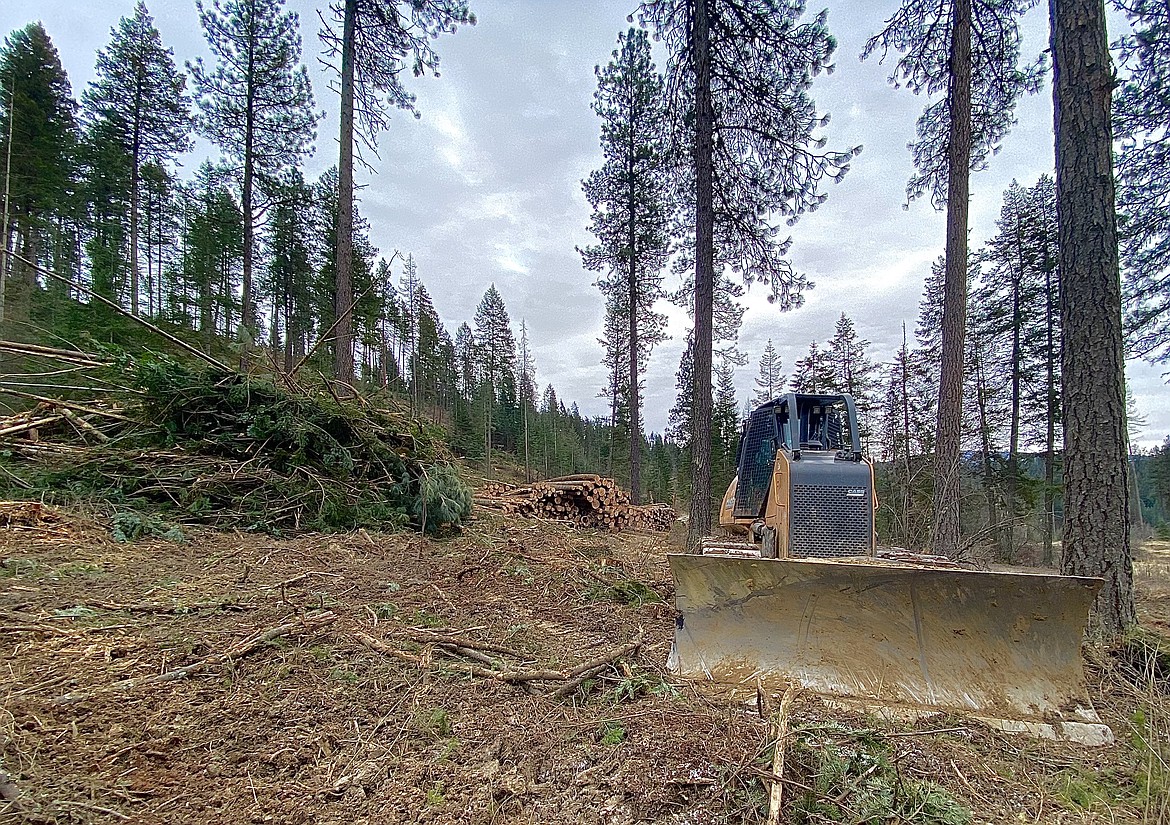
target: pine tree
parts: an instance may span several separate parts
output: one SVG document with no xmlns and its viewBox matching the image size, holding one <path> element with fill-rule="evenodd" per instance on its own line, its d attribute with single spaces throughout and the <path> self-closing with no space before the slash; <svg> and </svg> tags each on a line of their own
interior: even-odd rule
<svg viewBox="0 0 1170 825">
<path fill-rule="evenodd" d="M 406 333 L 404 352 L 406 361 L 402 365 L 403 375 L 409 370 L 411 407 L 412 411 L 417 410 L 419 402 L 417 374 L 418 370 L 419 306 L 420 283 L 417 266 L 412 255 L 408 254 L 404 266 L 400 282 L 403 304 L 402 322 Z"/>
<path fill-rule="evenodd" d="M 530 410 L 535 412 L 535 395 L 536 391 L 535 364 L 529 343 L 526 322 L 523 318 L 521 324 L 521 333 L 518 352 L 519 390 L 519 400 L 523 418 L 524 455 L 526 480 L 531 482 L 532 476 L 530 457 L 529 420 Z"/>
<path fill-rule="evenodd" d="M 340 65 L 333 66 L 339 77 L 340 106 L 339 203 L 334 269 L 336 278 L 335 301 L 337 322 L 334 371 L 336 379 L 347 383 L 353 380 L 353 324 L 350 306 L 353 300 L 353 240 L 354 188 L 353 173 L 355 134 L 370 150 L 375 150 L 378 134 L 389 126 L 386 104 L 415 113 L 414 98 L 402 85 L 401 74 L 408 64 L 416 77 L 429 71 L 438 75 L 439 57 L 430 44 L 438 35 L 454 32 L 459 25 L 474 25 L 475 19 L 464 0 L 336 0 L 330 4 L 330 16 L 319 33 L 329 59 L 340 59 Z"/>
<path fill-rule="evenodd" d="M 670 196 L 662 77 L 654 69 L 647 32 L 633 28 L 619 37 L 619 48 L 605 69 L 597 67 L 598 86 L 592 107 L 602 121 L 603 166 L 584 181 L 584 192 L 594 210 L 590 230 L 600 242 L 581 251 L 586 269 L 602 273 L 602 291 L 624 293 L 622 302 L 607 302 L 607 307 L 624 307 L 627 330 L 625 338 L 625 398 L 629 422 L 630 490 L 633 503 L 640 502 L 641 433 L 640 412 L 640 380 L 642 351 L 648 357 L 653 345 L 664 339 L 665 317 L 653 311 L 654 303 L 664 295 L 661 275 L 669 250 L 668 222 L 672 211 Z"/>
<path fill-rule="evenodd" d="M 508 387 L 515 388 L 515 342 L 506 308 L 502 298 L 493 283 L 484 295 L 476 311 L 474 320 L 480 382 L 479 392 L 484 406 L 485 420 L 485 437 L 484 442 L 487 471 L 491 475 L 491 452 L 495 423 L 494 418 L 497 406 L 505 399 Z"/>
<path fill-rule="evenodd" d="M 78 136 L 74 102 L 68 77 L 45 28 L 37 21 L 13 32 L 5 40 L 0 53 L 0 156 L 4 164 L 4 186 L 3 219 L 0 229 L 0 321 L 4 320 L 6 274 L 22 272 L 21 282 L 30 290 L 37 280 L 34 271 L 8 265 L 10 248 L 37 265 L 52 261 L 59 250 L 53 229 L 68 206 Z"/>
<path fill-rule="evenodd" d="M 979 254 L 983 272 L 979 285 L 973 291 L 973 304 L 968 333 L 981 338 L 983 384 L 992 386 L 992 392 L 1006 400 L 1004 415 L 1008 423 L 1007 463 L 1003 469 L 1005 504 L 1009 519 L 1021 515 L 1017 499 L 1018 488 L 1025 475 L 1020 463 L 1023 445 L 1054 431 L 1056 371 L 1054 362 L 1058 355 L 1053 308 L 1056 276 L 1055 193 L 1051 178 L 1043 177 L 1032 190 L 1013 182 L 1005 193 L 997 234 Z M 1014 554 L 1014 530 L 1001 532 L 1003 554 L 1009 562 Z M 1046 457 L 1046 476 L 1051 475 L 1051 457 Z M 1046 454 L 1052 454 L 1052 444 L 1046 440 Z"/>
<path fill-rule="evenodd" d="M 815 340 L 810 345 L 808 353 L 805 357 L 796 361 L 790 381 L 793 392 L 815 394 L 834 392 L 835 388 L 835 379 L 832 366 L 827 352 L 821 349 Z"/>
<path fill-rule="evenodd" d="M 185 77 L 175 66 L 171 49 L 165 48 L 143 1 L 138 0 L 133 17 L 123 17 L 112 31 L 109 46 L 97 53 L 96 78 L 82 96 L 87 116 L 92 121 L 100 120 L 106 123 L 100 135 L 117 143 L 130 159 L 129 262 L 130 311 L 138 315 L 140 272 L 138 250 L 141 167 L 148 162 L 164 163 L 189 147 L 191 123 Z"/>
<path fill-rule="evenodd" d="M 687 542 L 692 549 L 710 529 L 710 428 L 712 397 L 712 321 L 716 276 L 726 266 L 751 281 L 765 282 L 782 309 L 799 305 L 806 280 L 793 271 L 785 256 L 790 242 L 781 236 L 771 216 L 784 216 L 789 224 L 824 201 L 820 188 L 824 179 L 839 179 L 858 150 L 825 151 L 816 130 L 828 121 L 818 116 L 808 92 L 813 77 L 827 68 L 836 44 L 826 28 L 826 12 L 803 24 L 804 2 L 778 3 L 773 0 L 644 0 L 639 13 L 665 43 L 668 55 L 667 90 L 673 131 L 683 160 L 680 189 L 688 228 L 680 265 L 695 268 L 694 392 L 691 441 L 694 491 Z"/>
<path fill-rule="evenodd" d="M 267 278 L 262 287 L 273 297 L 273 327 L 283 335 L 283 366 L 288 371 L 306 351 L 313 322 L 312 308 L 314 279 L 313 275 L 314 227 L 311 220 L 312 210 L 303 208 L 312 203 L 313 191 L 295 170 L 280 196 L 275 199 L 270 230 L 270 253 Z"/>
<path fill-rule="evenodd" d="M 1130 72 L 1116 90 L 1113 107 L 1115 138 L 1121 146 L 1117 158 L 1117 205 L 1124 277 L 1125 321 L 1130 352 L 1155 364 L 1170 361 L 1170 216 L 1164 206 L 1170 196 L 1170 182 L 1164 173 L 1170 157 L 1170 136 L 1166 128 L 1170 121 L 1170 7 L 1150 0 L 1124 0 L 1115 4 L 1127 13 L 1133 31 L 1119 40 L 1120 61 Z"/>
<path fill-rule="evenodd" d="M 1113 82 L 1102 0 L 1052 0 L 1050 7 L 1054 77 L 1061 303 L 1064 446 L 1064 518 L 1062 573 L 1101 576 L 1106 580 L 1096 599 L 1091 621 L 1095 633 L 1114 637 L 1136 622 L 1130 542 L 1124 403 L 1124 350 L 1121 320 L 1121 297 L 1115 212 L 1110 101 Z"/>
<path fill-rule="evenodd" d="M 772 400 L 780 394 L 784 386 L 785 376 L 782 370 L 782 360 L 775 349 L 772 340 L 768 339 L 759 363 L 759 374 L 755 381 L 757 390 L 753 400 L 758 405 Z"/>
<path fill-rule="evenodd" d="M 866 354 L 871 342 L 859 336 L 851 319 L 843 311 L 835 326 L 833 337 L 827 343 L 825 353 L 833 377 L 827 386 L 834 392 L 847 393 L 853 396 L 859 420 L 859 427 L 863 443 L 868 442 L 872 429 L 872 420 L 879 390 L 878 365 Z"/>
<path fill-rule="evenodd" d="M 734 364 L 728 359 L 722 357 L 716 370 L 716 389 L 712 421 L 712 493 L 710 505 L 717 509 L 724 493 L 737 471 L 736 460 L 740 429 L 740 419 L 734 379 Z"/>
<path fill-rule="evenodd" d="M 994 0 L 973 5 L 972 0 L 948 0 L 942 3 L 925 0 L 905 0 L 883 30 L 867 42 L 862 58 L 880 49 L 884 57 L 891 49 L 902 53 L 889 80 L 896 86 L 904 83 L 912 92 L 932 95 L 944 91 L 946 95 L 927 106 L 917 125 L 918 140 L 911 144 L 916 170 L 906 189 L 910 200 L 929 192 L 936 207 L 947 207 L 945 299 L 943 305 L 937 437 L 933 544 L 935 551 L 951 556 L 959 554 L 959 483 L 965 320 L 967 301 L 969 171 L 983 167 L 1014 121 L 1014 108 L 1022 92 L 1037 90 L 1044 65 L 1019 68 L 1020 37 L 1017 20 L 1033 4 L 1028 0 Z"/>
<path fill-rule="evenodd" d="M 279 175 L 311 151 L 317 121 L 307 69 L 300 64 L 301 48 L 297 14 L 283 10 L 283 0 L 215 0 L 210 8 L 197 0 L 200 21 L 209 47 L 216 60 L 214 68 L 206 67 L 201 58 L 189 66 L 198 95 L 200 132 L 218 146 L 237 167 L 240 183 L 240 200 L 244 223 L 241 338 L 245 342 L 256 335 L 246 331 L 257 324 L 252 286 L 257 223 L 264 205 L 256 202 L 257 191 L 285 191 L 273 185 Z"/>
</svg>

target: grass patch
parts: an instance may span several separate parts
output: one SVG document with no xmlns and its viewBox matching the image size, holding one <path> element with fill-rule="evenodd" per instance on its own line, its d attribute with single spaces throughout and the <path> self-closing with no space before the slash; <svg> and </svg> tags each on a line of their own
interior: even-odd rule
<svg viewBox="0 0 1170 825">
<path fill-rule="evenodd" d="M 445 623 L 444 619 L 438 615 L 422 609 L 415 609 L 409 618 L 408 623 L 416 627 L 431 628 L 442 627 Z"/>
<path fill-rule="evenodd" d="M 598 742 L 603 745 L 610 746 L 615 746 L 624 742 L 627 737 L 627 732 L 624 727 L 620 722 L 610 720 L 603 723 L 598 732 Z"/>
<path fill-rule="evenodd" d="M 895 767 L 889 747 L 876 731 L 851 729 L 837 723 L 794 728 L 788 756 L 804 784 L 811 788 L 794 797 L 789 820 L 800 825 L 828 822 L 855 824 L 875 822 L 900 822 L 915 825 L 969 825 L 973 813 L 953 799 L 946 790 L 937 784 L 903 775 Z M 766 764 L 770 766 L 771 752 L 762 755 Z"/>
<path fill-rule="evenodd" d="M 646 584 L 633 578 L 620 578 L 613 580 L 598 578 L 583 592 L 583 597 L 586 602 L 610 602 L 637 608 L 649 603 L 660 603 L 664 600 L 659 594 Z"/>
<path fill-rule="evenodd" d="M 425 736 L 436 739 L 445 739 L 451 736 L 452 724 L 448 713 L 444 708 L 436 707 L 428 710 L 421 710 L 414 716 L 414 727 Z"/>
</svg>

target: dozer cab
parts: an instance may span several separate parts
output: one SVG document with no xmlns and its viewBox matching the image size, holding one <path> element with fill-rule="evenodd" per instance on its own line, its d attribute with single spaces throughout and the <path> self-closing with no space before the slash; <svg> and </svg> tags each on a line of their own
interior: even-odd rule
<svg viewBox="0 0 1170 825">
<path fill-rule="evenodd" d="M 670 665 L 682 675 L 750 685 L 776 678 L 824 694 L 860 699 L 866 702 L 964 711 L 1011 729 L 1078 738 L 1085 742 L 1112 741 L 1107 727 L 1100 725 L 1086 692 L 1080 644 L 1100 579 L 1031 573 L 972 570 L 940 558 L 877 548 L 874 529 L 876 502 L 873 466 L 861 450 L 855 405 L 850 395 L 789 394 L 759 406 L 744 424 L 736 474 L 721 503 L 719 524 L 742 540 L 704 542 L 699 554 L 670 554 L 669 560 L 676 587 L 677 620 Z"/>
</svg>

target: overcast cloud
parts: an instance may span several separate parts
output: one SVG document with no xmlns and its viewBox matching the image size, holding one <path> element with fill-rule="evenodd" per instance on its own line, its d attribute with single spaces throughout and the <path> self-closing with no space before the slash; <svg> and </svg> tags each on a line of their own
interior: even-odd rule
<svg viewBox="0 0 1170 825">
<path fill-rule="evenodd" d="M 635 3 L 558 0 L 471 0 L 480 24 L 436 42 L 442 57 L 442 77 L 407 80 L 418 98 L 421 120 L 396 113 L 391 129 L 380 136 L 380 158 L 369 158 L 377 174 L 358 170 L 362 213 L 370 220 L 372 241 L 387 258 L 394 249 L 413 254 L 437 309 L 451 332 L 471 317 L 489 283 L 500 289 L 517 332 L 522 318 L 527 322 L 541 386 L 550 382 L 567 402 L 576 400 L 585 414 L 605 414 L 606 403 L 596 395 L 605 382 L 599 343 L 604 304 L 574 248 L 592 241 L 585 229 L 590 214 L 579 181 L 600 162 L 598 121 L 590 109 L 595 65 L 607 61 Z M 849 0 L 830 3 L 829 27 L 839 41 L 835 73 L 817 79 L 812 91 L 820 110 L 833 116 L 825 133 L 834 147 L 865 146 L 843 183 L 830 187 L 828 203 L 793 227 L 792 263 L 817 283 L 800 310 L 781 314 L 758 288 L 749 292 L 740 345 L 751 361 L 736 373 L 741 405 L 751 397 L 760 352 L 771 337 L 789 370 L 813 340 L 824 343 L 841 311 L 850 314 L 878 360 L 888 360 L 901 342 L 904 321 L 912 334 L 924 277 L 944 246 L 944 217 L 922 201 L 903 209 L 911 162 L 906 146 L 925 100 L 885 83 L 891 65 L 857 59 L 865 41 L 897 5 Z M 994 233 L 1002 192 L 1014 178 L 1027 186 L 1053 168 L 1051 97 L 1048 89 L 1021 104 L 1018 123 L 988 168 L 972 177 L 971 244 L 974 249 Z M 119 17 L 132 13 L 132 0 L 81 2 L 62 0 L 5 0 L 0 9 L 0 29 L 5 33 L 40 18 L 57 46 L 77 97 L 93 75 L 95 51 L 105 46 Z M 316 6 L 294 0 L 319 107 L 328 113 L 306 175 L 312 178 L 336 162 L 337 102 L 320 63 Z M 656 349 L 647 377 L 646 425 L 660 431 L 675 399 L 674 382 L 687 320 L 681 309 L 662 307 L 670 314 L 672 339 Z M 1170 434 L 1170 396 L 1158 368 L 1131 361 L 1128 376 L 1140 410 L 1149 420 L 1139 440 L 1148 447 Z M 207 54 L 193 3 L 155 0 L 147 5 L 179 64 Z M 1043 4 L 1025 19 L 1025 56 L 1035 55 L 1047 45 Z M 190 171 L 198 157 L 183 161 Z"/>
</svg>

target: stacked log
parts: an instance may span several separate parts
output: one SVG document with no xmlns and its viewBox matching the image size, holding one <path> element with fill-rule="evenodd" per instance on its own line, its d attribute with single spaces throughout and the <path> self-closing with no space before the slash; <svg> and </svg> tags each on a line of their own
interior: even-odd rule
<svg viewBox="0 0 1170 825">
<path fill-rule="evenodd" d="M 640 506 L 631 504 L 629 494 L 620 488 L 614 479 L 591 474 L 579 474 L 550 479 L 523 486 L 510 486 L 494 482 L 479 490 L 473 500 L 474 505 L 512 515 L 561 521 L 580 527 L 604 529 L 612 531 L 633 530 L 668 531 L 675 520 L 675 513 L 670 505 L 661 504 Z"/>
</svg>

